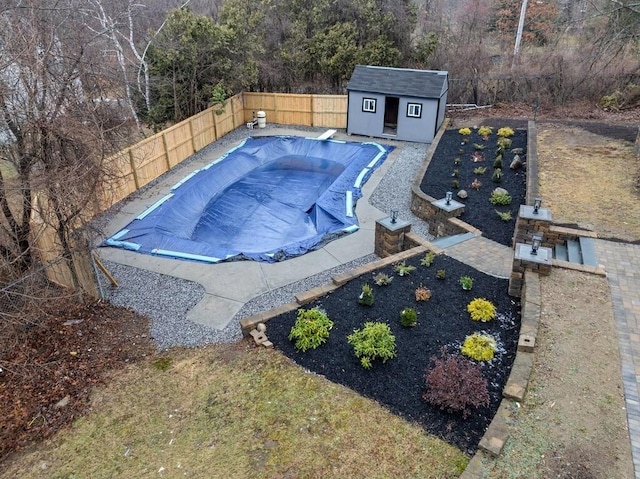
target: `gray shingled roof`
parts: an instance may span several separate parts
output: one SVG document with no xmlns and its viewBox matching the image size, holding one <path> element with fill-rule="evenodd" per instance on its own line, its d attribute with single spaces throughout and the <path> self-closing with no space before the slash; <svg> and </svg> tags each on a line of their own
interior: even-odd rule
<svg viewBox="0 0 640 479">
<path fill-rule="evenodd" d="M 442 92 L 447 79 L 447 72 L 380 67 L 357 65 L 347 86 L 347 90 L 402 96 L 410 96 L 424 98 L 440 98 Z"/>
</svg>

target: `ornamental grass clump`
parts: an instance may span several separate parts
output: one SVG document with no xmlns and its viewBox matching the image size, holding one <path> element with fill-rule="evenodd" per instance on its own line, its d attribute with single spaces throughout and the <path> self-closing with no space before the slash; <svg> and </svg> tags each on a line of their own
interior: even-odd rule
<svg viewBox="0 0 640 479">
<path fill-rule="evenodd" d="M 503 206 L 509 205 L 511 203 L 512 199 L 511 195 L 507 192 L 503 190 L 497 189 L 492 191 L 491 195 L 489 199 L 490 203 L 494 205 Z"/>
<path fill-rule="evenodd" d="M 467 306 L 467 310 L 470 315 L 472 320 L 477 321 L 487 322 L 495 319 L 496 315 L 496 308 L 494 304 L 488 300 L 484 298 L 474 298 Z"/>
<path fill-rule="evenodd" d="M 489 361 L 493 359 L 497 348 L 496 341 L 492 336 L 478 333 L 474 333 L 468 336 L 467 336 L 460 350 L 463 355 L 476 361 Z"/>
<path fill-rule="evenodd" d="M 384 273 L 380 272 L 373 277 L 373 280 L 377 286 L 386 286 L 390 284 L 394 278 Z"/>
<path fill-rule="evenodd" d="M 436 254 L 432 251 L 428 251 L 422 259 L 420 259 L 420 263 L 422 266 L 429 267 L 432 265 L 436 257 Z"/>
<path fill-rule="evenodd" d="M 390 328 L 386 323 L 378 322 L 366 322 L 362 328 L 356 330 L 351 334 L 347 336 L 348 343 L 353 346 L 355 355 L 359 358 L 362 366 L 366 369 L 372 368 L 372 361 L 376 359 L 381 359 L 383 363 L 397 356 L 395 337 L 392 333 Z"/>
<path fill-rule="evenodd" d="M 426 388 L 423 397 L 428 403 L 450 413 L 461 413 L 465 420 L 471 413 L 473 408 L 489 405 L 488 381 L 482 376 L 482 366 L 458 355 L 448 354 L 446 348 L 442 348 L 440 358 L 432 357 L 433 366 L 427 370 L 425 377 Z"/>
<path fill-rule="evenodd" d="M 325 313 L 317 308 L 313 308 L 308 310 L 302 309 L 298 309 L 297 318 L 288 336 L 289 340 L 293 341 L 295 348 L 304 352 L 310 349 L 315 349 L 327 341 L 329 333 L 334 324 Z"/>
</svg>

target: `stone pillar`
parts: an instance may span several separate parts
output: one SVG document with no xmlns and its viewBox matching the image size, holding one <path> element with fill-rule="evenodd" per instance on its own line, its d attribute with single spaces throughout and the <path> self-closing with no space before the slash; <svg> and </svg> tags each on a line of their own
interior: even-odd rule
<svg viewBox="0 0 640 479">
<path fill-rule="evenodd" d="M 382 258 L 398 253 L 404 250 L 404 235 L 409 232 L 411 228 L 411 224 L 405 221 L 398 219 L 393 224 L 390 217 L 376 221 L 375 230 L 375 247 L 374 251 L 376 255 Z"/>
<path fill-rule="evenodd" d="M 451 226 L 448 220 L 451 218 L 456 218 L 462 215 L 464 211 L 465 205 L 452 199 L 447 203 L 446 199 L 440 199 L 431 202 L 431 205 L 434 207 L 435 211 L 434 215 L 429 219 L 430 233 L 436 237 L 448 236 L 456 233 L 451 231 Z"/>
<path fill-rule="evenodd" d="M 537 252 L 533 254 L 531 244 L 516 243 L 513 264 L 509 282 L 509 296 L 520 297 L 522 292 L 523 280 L 525 271 L 533 271 L 542 276 L 550 275 L 552 266 L 552 249 L 547 247 L 540 247 Z"/>
<path fill-rule="evenodd" d="M 547 247 L 555 246 L 547 238 L 550 227 L 552 223 L 552 219 L 550 210 L 543 208 L 539 208 L 537 213 L 534 212 L 534 206 L 521 205 L 516 223 L 513 244 L 524 243 L 522 244 L 530 243 L 534 234 L 539 233 L 543 234 L 542 246 Z"/>
</svg>

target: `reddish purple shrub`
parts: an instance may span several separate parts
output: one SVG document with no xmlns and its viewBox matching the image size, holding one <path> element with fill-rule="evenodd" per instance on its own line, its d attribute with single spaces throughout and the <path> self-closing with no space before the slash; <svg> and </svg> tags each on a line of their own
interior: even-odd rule
<svg viewBox="0 0 640 479">
<path fill-rule="evenodd" d="M 481 366 L 456 354 L 448 354 L 445 347 L 441 349 L 441 358 L 432 357 L 433 367 L 425 374 L 426 388 L 423 398 L 429 403 L 445 411 L 454 413 L 461 412 L 464 418 L 469 417 L 472 408 L 489 405 L 488 382 L 482 375 Z"/>
</svg>

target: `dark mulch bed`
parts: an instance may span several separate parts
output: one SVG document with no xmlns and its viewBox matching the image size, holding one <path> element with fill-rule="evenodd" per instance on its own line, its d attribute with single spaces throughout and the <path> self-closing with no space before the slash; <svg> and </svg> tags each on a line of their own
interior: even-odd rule
<svg viewBox="0 0 640 479">
<path fill-rule="evenodd" d="M 514 128 L 515 134 L 512 138 L 512 148 L 522 148 L 526 154 L 520 155 L 524 162 L 524 167 L 518 170 L 511 170 L 509 166 L 515 156 L 511 150 L 507 150 L 503 158 L 503 177 L 501 183 L 493 183 L 492 178 L 493 166 L 497 148 L 497 127 L 494 127 L 494 133 L 486 140 L 479 136 L 476 129 L 466 137 L 459 134 L 458 129 L 446 130 L 437 145 L 434 154 L 421 183 L 421 191 L 437 199 L 444 198 L 447 191 L 452 191 L 455 199 L 465 204 L 465 209 L 460 219 L 482 231 L 484 236 L 503 245 L 511 246 L 519 205 L 525 204 L 526 192 L 526 158 L 527 132 L 523 129 L 517 129 L 510 124 L 500 124 Z M 496 207 L 489 202 L 490 193 L 497 187 L 505 188 L 513 198 L 510 206 Z M 483 151 L 486 160 L 480 162 L 472 162 L 472 155 L 475 151 L 474 144 L 487 145 Z M 503 212 L 510 211 L 513 219 L 506 223 L 497 215 L 496 210 Z M 483 184 L 478 191 L 469 187 L 476 177 Z M 453 186 L 453 172 L 456 167 L 459 172 L 457 191 Z M 463 188 L 468 194 L 468 198 L 463 200 L 455 197 L 456 193 Z M 472 170 L 481 166 L 488 167 L 483 175 L 474 174 Z M 455 158 L 460 158 L 460 165 L 454 165 Z M 464 138 L 470 139 L 467 143 L 462 143 Z"/>
<path fill-rule="evenodd" d="M 83 415 L 89 407 L 91 392 L 96 385 L 103 384 L 109 375 L 134 361 L 155 354 L 155 347 L 148 334 L 148 319 L 129 310 L 102 302 L 80 304 L 70 299 L 61 299 L 33 306 L 32 310 L 21 316 L 22 322 L 3 321 L 0 325 L 0 402 L 3 406 L 0 422 L 0 461 L 12 452 L 51 436 L 60 429 L 72 423 L 74 419 Z"/>
<path fill-rule="evenodd" d="M 418 268 L 408 276 L 395 276 L 389 286 L 376 286 L 370 274 L 352 281 L 330 294 L 306 306 L 322 308 L 335 323 L 328 341 L 317 349 L 303 353 L 295 349 L 287 337 L 298 313 L 292 312 L 269 321 L 267 333 L 275 347 L 304 367 L 377 401 L 408 420 L 417 422 L 430 432 L 470 453 L 474 452 L 480 439 L 498 408 L 503 388 L 515 357 L 520 321 L 520 303 L 507 295 L 507 281 L 483 274 L 449 257 L 439 256 L 429 269 L 420 265 L 418 256 L 406 262 Z M 424 376 L 433 356 L 439 356 L 442 347 L 446 346 L 450 352 L 456 352 L 467 335 L 477 331 L 484 331 L 498 338 L 503 350 L 489 363 L 483 363 L 483 374 L 489 381 L 490 405 L 476 410 L 466 420 L 459 414 L 447 413 L 429 405 L 422 397 L 425 386 Z M 368 321 L 382 321 L 389 324 L 396 338 L 398 357 L 385 363 L 376 362 L 370 371 L 363 368 L 345 337 Z M 496 304 L 500 319 L 487 323 L 472 321 L 466 311 L 466 304 L 475 297 L 485 297 Z M 399 312 L 405 307 L 414 307 L 418 312 L 418 325 L 413 328 L 404 328 L 400 325 Z M 371 308 L 358 304 L 357 299 L 364 282 L 374 287 L 375 303 Z M 414 291 L 421 284 L 432 290 L 434 295 L 429 302 L 415 302 Z M 463 275 L 470 275 L 475 279 L 473 291 L 463 291 L 457 280 Z M 442 281 L 435 278 L 437 269 L 445 269 L 447 278 Z M 380 270 L 390 275 L 394 275 L 392 266 Z"/>
</svg>

